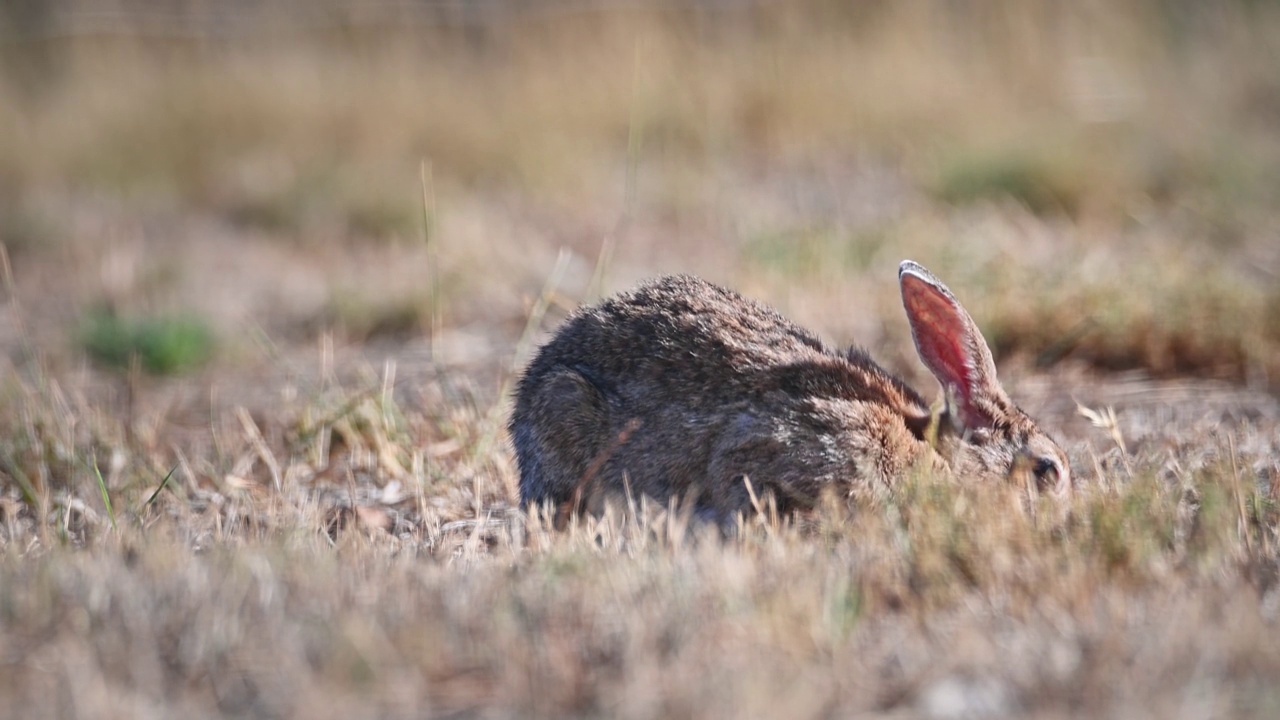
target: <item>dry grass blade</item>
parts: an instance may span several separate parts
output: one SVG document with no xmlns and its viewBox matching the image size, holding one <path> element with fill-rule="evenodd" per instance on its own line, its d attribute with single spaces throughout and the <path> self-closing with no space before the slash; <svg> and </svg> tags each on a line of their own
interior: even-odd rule
<svg viewBox="0 0 1280 720">
<path fill-rule="evenodd" d="M 91 468 L 94 474 L 99 492 L 107 514 L 112 530 L 118 530 L 115 513 L 106 482 L 99 468 L 96 455 L 91 459 Z"/>
<path fill-rule="evenodd" d="M 248 440 L 258 457 L 267 467 L 271 477 L 274 488 L 279 493 L 282 489 L 282 475 L 281 468 L 274 454 L 264 439 L 260 430 L 247 409 L 239 406 L 236 410 L 236 416 Z"/>
<path fill-rule="evenodd" d="M 526 359 L 531 344 L 549 307 L 552 298 L 556 293 L 567 269 L 570 255 L 567 249 L 561 247 L 551 273 L 547 277 L 543 288 L 529 313 L 524 329 L 516 345 L 511 368 L 512 373 L 516 372 Z M 488 416 L 487 426 L 482 436 L 472 449 L 471 456 L 473 460 L 490 451 L 503 424 L 501 420 L 502 406 L 496 404 Z M 504 397 L 508 395 L 514 375 L 507 375 L 504 379 L 498 395 Z"/>
<path fill-rule="evenodd" d="M 1253 550 L 1251 537 L 1252 533 L 1246 508 L 1244 494 L 1241 487 L 1240 475 L 1234 438 L 1227 436 L 1228 452 L 1231 468 L 1231 477 L 1232 493 L 1235 501 L 1237 513 L 1237 531 L 1243 542 L 1246 555 L 1251 558 L 1253 557 Z"/>
<path fill-rule="evenodd" d="M 763 516 L 764 510 L 762 503 L 757 495 L 748 475 L 742 475 L 742 481 L 748 494 L 749 499 L 753 509 L 757 515 Z"/>
<path fill-rule="evenodd" d="M 511 367 L 513 372 L 519 370 L 528 359 L 529 349 L 540 328 L 544 317 L 558 291 L 571 256 L 567 248 L 560 248 L 554 266 L 545 281 L 542 289 L 529 312 L 524 328 L 517 343 Z"/>
<path fill-rule="evenodd" d="M 439 343 L 442 315 L 439 257 L 438 216 L 433 165 L 425 157 L 420 163 L 420 178 L 422 198 L 423 243 L 427 246 L 428 280 L 430 287 L 431 317 L 430 336 L 430 353 L 433 360 Z"/>
<path fill-rule="evenodd" d="M 1109 406 L 1102 410 L 1091 409 L 1077 402 L 1077 413 L 1088 420 L 1093 427 L 1107 431 L 1109 435 L 1121 452 L 1127 454 L 1127 450 L 1114 408 Z"/>
</svg>

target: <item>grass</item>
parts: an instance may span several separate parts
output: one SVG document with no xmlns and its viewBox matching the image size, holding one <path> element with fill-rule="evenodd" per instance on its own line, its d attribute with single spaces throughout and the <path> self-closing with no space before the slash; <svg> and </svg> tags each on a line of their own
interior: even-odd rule
<svg viewBox="0 0 1280 720">
<path fill-rule="evenodd" d="M 227 408 L 210 419 L 216 445 L 129 433 L 127 419 L 68 398 L 53 384 L 12 383 L 0 478 L 31 478 L 29 495 L 6 492 L 0 534 L 1 646 L 13 669 L 0 680 L 6 694 L 39 714 L 106 712 L 284 715 L 302 714 L 596 716 L 824 716 L 833 710 L 947 716 L 953 712 L 1016 712 L 1032 717 L 1123 712 L 1140 705 L 1163 717 L 1197 717 L 1206 709 L 1238 717 L 1268 717 L 1278 700 L 1269 681 L 1280 668 L 1269 634 L 1280 573 L 1280 507 L 1275 496 L 1277 419 L 1253 419 L 1207 432 L 1152 410 L 1121 415 L 1133 451 L 1122 457 L 1103 433 L 1068 444 L 1083 484 L 1068 500 L 1031 499 L 1013 487 L 964 485 L 925 475 L 905 479 L 896 491 L 851 505 L 833 498 L 810 516 L 747 518 L 731 540 L 649 503 L 552 531 L 541 516 L 516 511 L 512 460 L 489 441 L 491 409 L 449 394 L 462 377 L 416 378 L 413 391 L 390 376 L 375 376 L 298 393 L 262 414 Z M 58 705 L 42 700 L 51 684 L 64 688 Z M 100 466 L 91 458 L 108 447 L 116 459 Z"/>
<path fill-rule="evenodd" d="M 441 5 L 347 5 L 335 0 L 300 9 L 263 2 L 226 15 L 100 13 L 70 1 L 62 14 L 0 17 L 0 239 L 6 244 L 0 342 L 0 717 L 975 717 L 1275 717 L 1280 710 L 1276 607 L 1280 592 L 1280 294 L 1275 290 L 1277 14 L 1269 5 L 1229 3 L 1211 13 L 1164 3 L 991 3 L 942 9 L 932 3 L 585 6 L 495 4 L 484 22 L 457 24 Z M 956 291 L 991 340 L 1012 395 L 1063 441 L 1080 487 L 1061 502 L 926 476 L 904 478 L 892 491 L 793 517 L 749 516 L 730 539 L 647 502 L 555 528 L 517 506 L 517 471 L 503 431 L 517 365 L 576 303 L 661 271 L 695 271 L 769 302 L 836 343 L 858 342 L 928 395 L 934 388 L 914 358 L 893 274 L 904 256 L 924 262 Z"/>
<path fill-rule="evenodd" d="M 209 361 L 214 351 L 214 339 L 211 331 L 204 322 L 195 317 L 152 318 L 129 320 L 110 314 L 91 314 L 81 332 L 81 343 L 88 354 L 95 360 L 111 367 L 127 370 L 135 361 L 148 372 L 159 375 L 177 374 L 195 369 Z"/>
<path fill-rule="evenodd" d="M 1057 158 L 1048 150 L 1020 150 L 1013 149 L 950 160 L 940 170 L 934 191 L 941 201 L 956 204 L 968 204 L 980 201 L 1012 200 L 1021 203 L 1036 214 L 1078 214 L 1089 190 L 1087 173 L 1072 167 L 1071 159 Z M 1096 166 L 1089 170 L 1096 173 Z"/>
<path fill-rule="evenodd" d="M 782 229 L 781 231 L 748 239 L 743 254 L 748 266 L 757 272 L 781 274 L 785 277 L 815 277 L 827 274 L 839 277 L 854 272 L 865 272 L 878 251 L 886 244 L 883 234 L 875 231 L 854 234 L 831 228 L 806 228 Z"/>
<path fill-rule="evenodd" d="M 333 328 L 342 333 L 344 337 L 358 341 L 365 341 L 375 338 L 401 338 L 420 334 L 429 329 L 430 306 L 424 298 L 403 298 L 397 302 L 375 305 L 365 298 L 350 294 L 335 294 L 327 311 L 317 322 L 323 326 Z"/>
<path fill-rule="evenodd" d="M 1142 260 L 1114 274 L 1100 269 L 1101 276 L 1075 287 L 1063 287 L 1053 303 L 1030 302 L 991 317 L 991 339 L 1000 351 L 1012 355 L 1025 348 L 1039 354 L 1041 363 L 1050 364 L 1068 356 L 1087 359 L 1092 365 L 1112 369 L 1144 368 L 1159 375 L 1197 373 L 1224 378 L 1275 377 L 1280 340 L 1268 319 L 1272 301 L 1262 288 L 1240 284 L 1196 262 L 1212 262 L 1197 251 L 1185 260 L 1165 257 L 1157 268 Z M 1157 245 L 1141 251 L 1159 253 Z"/>
</svg>

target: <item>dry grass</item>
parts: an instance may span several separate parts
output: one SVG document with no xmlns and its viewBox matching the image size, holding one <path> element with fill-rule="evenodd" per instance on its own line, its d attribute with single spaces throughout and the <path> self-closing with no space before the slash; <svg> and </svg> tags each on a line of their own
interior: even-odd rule
<svg viewBox="0 0 1280 720">
<path fill-rule="evenodd" d="M 171 419 L 158 437 L 66 396 L 57 385 L 8 387 L 0 471 L 30 490 L 28 499 L 12 487 L 4 501 L 0 652 L 9 667 L 0 685 L 24 716 L 41 715 L 458 716 L 819 717 L 885 713 L 929 717 L 1018 714 L 1026 716 L 1271 717 L 1280 658 L 1271 637 L 1280 601 L 1279 405 L 1208 386 L 1166 389 L 1094 382 L 1048 392 L 1118 399 L 1123 454 L 1105 430 L 1088 430 L 1045 407 L 1030 406 L 1068 434 L 1082 489 L 1063 504 L 1029 497 L 1015 487 L 961 486 L 927 477 L 911 478 L 885 499 L 851 506 L 837 500 L 802 518 L 749 518 L 729 541 L 669 510 L 646 505 L 556 531 L 512 508 L 514 475 L 507 450 L 493 436 L 500 414 L 467 400 L 457 378 L 418 377 L 403 385 L 375 376 L 316 394 L 285 390 L 267 415 L 229 409 L 183 440 Z M 1018 396 L 1039 403 L 1047 394 L 1024 390 Z"/>
<path fill-rule="evenodd" d="M 5 247 L 0 395 L 0 716 L 495 717 L 1275 717 L 1279 712 L 1280 494 L 1280 255 L 1276 254 L 1280 16 L 1265 4 L 993 3 L 943 7 L 930 2 L 596 5 L 496 4 L 481 18 L 457 5 L 332 3 L 248 3 L 232 15 L 201 7 L 139 13 L 52 2 L 45 17 L 0 8 L 0 237 Z M 887 496 L 794 518 L 750 517 L 731 540 L 647 504 L 555 531 L 514 507 L 516 474 L 503 430 L 512 369 L 574 303 L 659 271 L 696 271 L 765 299 L 837 342 L 859 341 L 928 392 L 902 319 L 892 271 L 903 256 L 923 261 L 955 289 L 993 341 L 1012 395 L 1064 441 L 1082 485 L 1058 505 L 1012 490 L 909 477 Z M 216 355 L 168 365 L 171 318 L 216 335 Z"/>
</svg>

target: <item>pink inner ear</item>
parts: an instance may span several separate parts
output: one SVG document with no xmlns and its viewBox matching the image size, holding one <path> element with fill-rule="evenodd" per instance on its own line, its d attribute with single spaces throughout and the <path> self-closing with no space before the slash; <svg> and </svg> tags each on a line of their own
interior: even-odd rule
<svg viewBox="0 0 1280 720">
<path fill-rule="evenodd" d="M 901 281 L 904 306 L 911 324 L 916 345 L 923 361 L 945 386 L 949 385 L 960 394 L 960 401 L 970 403 L 975 372 L 967 335 L 968 329 L 964 319 L 954 302 L 930 284 L 912 275 L 904 275 Z"/>
</svg>

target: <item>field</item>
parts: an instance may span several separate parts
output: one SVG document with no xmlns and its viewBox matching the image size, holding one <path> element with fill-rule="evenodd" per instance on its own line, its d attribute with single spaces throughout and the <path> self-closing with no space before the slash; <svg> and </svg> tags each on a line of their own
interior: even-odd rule
<svg viewBox="0 0 1280 720">
<path fill-rule="evenodd" d="M 1264 2 L 663 2 L 592 1 L 109 3 L 0 3 L 0 717 L 301 717 L 1280 718 L 1280 6 Z M 858 344 L 929 396 L 937 387 L 915 356 L 894 277 L 902 258 L 923 262 L 954 289 L 988 337 L 1010 395 L 1068 449 L 1078 485 L 1068 499 L 1034 498 L 1017 489 L 913 475 L 875 501 L 829 500 L 811 514 L 746 516 L 731 538 L 648 501 L 557 527 L 519 508 L 515 465 L 505 427 L 518 368 L 573 308 L 662 272 L 694 272 L 767 302 L 837 345 Z"/>
</svg>

